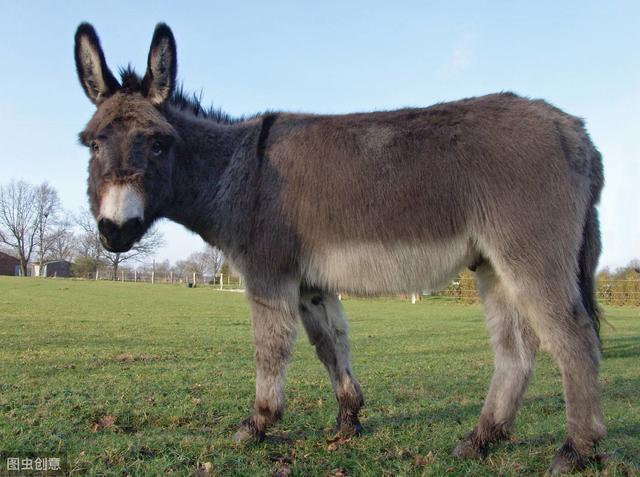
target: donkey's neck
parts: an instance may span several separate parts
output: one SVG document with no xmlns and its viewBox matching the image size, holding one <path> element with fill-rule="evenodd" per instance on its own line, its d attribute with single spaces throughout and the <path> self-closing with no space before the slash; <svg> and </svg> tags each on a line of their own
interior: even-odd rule
<svg viewBox="0 0 640 477">
<path fill-rule="evenodd" d="M 221 231 L 225 226 L 224 221 L 225 213 L 220 208 L 218 197 L 220 179 L 231 162 L 233 156 L 240 146 L 244 138 L 258 127 L 259 122 L 251 121 L 228 124 L 205 118 L 177 109 L 172 109 L 167 112 L 166 117 L 179 134 L 180 140 L 176 148 L 176 160 L 173 172 L 173 200 L 165 215 L 170 219 L 181 224 L 200 235 L 210 243 L 216 243 Z"/>
</svg>

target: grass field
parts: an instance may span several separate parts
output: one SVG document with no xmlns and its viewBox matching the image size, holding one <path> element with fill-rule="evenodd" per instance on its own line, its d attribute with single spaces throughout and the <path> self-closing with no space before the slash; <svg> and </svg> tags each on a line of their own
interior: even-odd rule
<svg viewBox="0 0 640 477">
<path fill-rule="evenodd" d="M 252 347 L 248 309 L 242 294 L 164 285 L 0 277 L 0 450 L 50 452 L 66 455 L 73 475 L 270 475 L 278 471 L 302 476 L 453 475 L 543 475 L 564 436 L 565 420 L 559 373 L 548 356 L 541 353 L 533 382 L 528 392 L 511 442 L 496 447 L 485 462 L 458 462 L 449 456 L 455 444 L 476 422 L 492 371 L 492 360 L 481 308 L 428 299 L 417 305 L 394 299 L 346 300 L 344 304 L 351 321 L 354 367 L 368 400 L 362 416 L 366 434 L 350 440 L 334 440 L 330 429 L 338 409 L 326 374 L 302 331 L 287 378 L 287 413 L 263 443 L 236 448 L 229 438 L 251 408 L 254 391 Z M 608 308 L 607 316 L 614 329 L 604 326 L 603 380 L 609 436 L 600 447 L 609 459 L 585 475 L 638 475 L 640 464 L 640 311 L 636 308 Z"/>
</svg>

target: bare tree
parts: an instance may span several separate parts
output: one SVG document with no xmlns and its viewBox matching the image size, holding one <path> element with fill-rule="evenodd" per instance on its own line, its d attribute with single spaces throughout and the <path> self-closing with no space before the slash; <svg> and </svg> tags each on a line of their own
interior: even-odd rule
<svg viewBox="0 0 640 477">
<path fill-rule="evenodd" d="M 36 231 L 36 245 L 38 252 L 38 258 L 40 262 L 40 274 L 44 273 L 44 269 L 43 265 L 46 258 L 52 247 L 55 237 L 52 233 L 52 228 L 56 223 L 58 218 L 57 216 L 60 210 L 60 202 L 57 191 L 50 185 L 46 181 L 36 189 L 35 195 Z"/>
<path fill-rule="evenodd" d="M 206 273 L 214 276 L 218 274 L 221 270 L 224 263 L 224 255 L 220 249 L 213 247 L 207 244 L 203 252 L 207 265 L 206 269 Z"/>
<path fill-rule="evenodd" d="M 73 257 L 78 237 L 73 233 L 72 224 L 69 220 L 58 221 L 56 226 L 48 235 L 49 249 L 49 253 L 48 257 L 52 260 L 65 260 L 70 261 Z"/>
<path fill-rule="evenodd" d="M 194 273 L 201 277 L 210 276 L 212 277 L 219 273 L 224 262 L 224 255 L 219 249 L 206 245 L 203 251 L 191 253 L 186 260 L 176 262 L 176 268 L 179 272 L 179 274 L 188 276 Z"/>
<path fill-rule="evenodd" d="M 23 276 L 27 276 L 27 266 L 35 245 L 38 226 L 38 217 L 36 207 L 36 191 L 34 187 L 23 181 L 12 181 L 7 185 L 0 186 L 0 241 L 8 246 L 17 254 L 20 261 L 20 269 Z"/>
<path fill-rule="evenodd" d="M 155 280 L 160 281 L 169 281 L 171 274 L 175 272 L 175 268 L 167 258 L 165 260 L 157 262 L 153 260 L 153 263 L 148 264 L 142 268 L 144 271 L 145 267 L 149 272 L 149 273 L 153 272 L 155 275 Z"/>
<path fill-rule="evenodd" d="M 96 225 L 95 220 L 91 213 L 88 209 L 82 208 L 78 214 L 74 216 L 74 220 L 80 230 L 80 234 L 76 243 L 76 251 L 79 256 L 92 259 L 98 261 L 103 253 L 104 249 L 102 247 L 99 236 L 99 232 Z"/>
</svg>

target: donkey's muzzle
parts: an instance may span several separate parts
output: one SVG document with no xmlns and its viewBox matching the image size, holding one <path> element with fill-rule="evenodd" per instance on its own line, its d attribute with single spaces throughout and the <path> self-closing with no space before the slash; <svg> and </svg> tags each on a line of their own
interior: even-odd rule
<svg viewBox="0 0 640 477">
<path fill-rule="evenodd" d="M 142 221 L 138 218 L 134 218 L 127 220 L 124 224 L 120 225 L 106 218 L 101 218 L 98 222 L 98 228 L 100 236 L 100 240 L 105 249 L 111 252 L 118 253 L 127 252 L 141 236 L 144 230 Z"/>
</svg>

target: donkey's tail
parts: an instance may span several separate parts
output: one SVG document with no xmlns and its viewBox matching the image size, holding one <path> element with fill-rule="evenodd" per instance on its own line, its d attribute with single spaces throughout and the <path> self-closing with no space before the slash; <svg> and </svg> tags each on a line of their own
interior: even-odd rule
<svg viewBox="0 0 640 477">
<path fill-rule="evenodd" d="M 584 307 L 587 313 L 593 322 L 596 333 L 600 340 L 600 329 L 601 311 L 596 300 L 596 292 L 595 273 L 601 249 L 601 245 L 599 229 L 599 223 L 596 209 L 592 206 L 588 212 L 583 232 L 583 240 L 579 256 L 579 286 Z"/>
<path fill-rule="evenodd" d="M 586 216 L 583 232 L 582 243 L 579 255 L 579 286 L 583 304 L 586 311 L 592 320 L 598 339 L 600 339 L 600 325 L 602 313 L 596 299 L 596 269 L 601 251 L 600 229 L 597 210 L 595 206 L 599 200 L 604 181 L 603 176 L 602 159 L 600 154 L 591 144 L 591 177 L 590 204 Z"/>
</svg>

